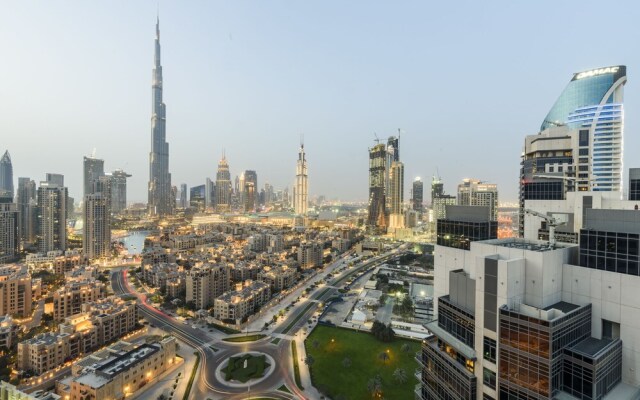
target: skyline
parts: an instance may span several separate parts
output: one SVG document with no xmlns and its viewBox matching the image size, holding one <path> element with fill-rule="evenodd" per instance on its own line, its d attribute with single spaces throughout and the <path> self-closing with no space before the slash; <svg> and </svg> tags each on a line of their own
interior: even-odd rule
<svg viewBox="0 0 640 400">
<path fill-rule="evenodd" d="M 224 147 L 233 177 L 246 169 L 256 170 L 261 180 L 278 188 L 293 187 L 298 136 L 303 133 L 312 168 L 309 172 L 311 196 L 367 201 L 367 149 L 374 145 L 374 131 L 382 140 L 402 129 L 402 149 L 405 168 L 405 199 L 409 199 L 407 184 L 419 175 L 428 186 L 437 168 L 445 183 L 445 191 L 452 194 L 463 178 L 476 178 L 498 184 L 501 201 L 517 200 L 519 159 L 526 135 L 536 133 L 542 120 L 575 72 L 612 65 L 628 65 L 630 76 L 625 95 L 624 182 L 629 167 L 640 166 L 640 158 L 629 150 L 640 146 L 636 131 L 639 108 L 633 74 L 640 61 L 631 49 L 637 34 L 630 29 L 638 8 L 630 2 L 629 12 L 618 17 L 620 34 L 616 38 L 594 37 L 582 41 L 578 26 L 602 20 L 615 11 L 574 7 L 578 2 L 555 5 L 553 15 L 546 14 L 543 6 L 523 5 L 517 8 L 503 2 L 482 8 L 469 2 L 469 12 L 457 15 L 452 7 L 437 8 L 415 3 L 392 6 L 372 4 L 367 7 L 331 3 L 322 9 L 296 4 L 159 4 L 163 30 L 163 64 L 168 111 L 167 140 L 171 145 L 170 167 L 174 185 L 197 186 L 214 177 L 220 154 Z M 7 149 L 12 155 L 14 179 L 25 176 L 40 182 L 47 172 L 63 173 L 71 196 L 79 201 L 82 190 L 82 158 L 97 147 L 96 157 L 105 160 L 105 172 L 121 168 L 133 175 L 128 182 L 130 201 L 145 201 L 146 191 L 150 109 L 149 74 L 153 66 L 153 38 L 157 3 L 128 5 L 67 3 L 54 7 L 27 3 L 5 5 L 0 17 L 0 52 L 15 55 L 0 66 L 4 96 L 0 100 L 0 128 L 4 133 L 2 153 Z M 574 21 L 560 18 L 568 13 L 579 14 Z M 533 37 L 524 33 L 543 24 Z M 499 19 L 504 25 L 496 28 L 491 23 Z M 490 62 L 475 64 L 479 56 Z M 486 45 L 479 50 L 476 41 Z"/>
</svg>

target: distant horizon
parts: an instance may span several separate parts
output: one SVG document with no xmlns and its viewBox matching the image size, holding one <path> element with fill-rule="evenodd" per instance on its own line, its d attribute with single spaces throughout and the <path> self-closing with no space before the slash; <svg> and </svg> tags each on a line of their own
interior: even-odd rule
<svg viewBox="0 0 640 400">
<path fill-rule="evenodd" d="M 450 195 L 464 178 L 475 178 L 497 184 L 501 203 L 516 203 L 520 157 L 526 134 L 536 134 L 544 117 L 575 72 L 614 65 L 626 65 L 631 75 L 625 92 L 624 191 L 629 167 L 640 167 L 640 156 L 630 149 L 640 148 L 637 112 L 640 108 L 633 73 L 640 57 L 635 51 L 634 21 L 639 5 L 629 2 L 627 13 L 616 13 L 616 40 L 599 35 L 583 40 L 585 26 L 595 26 L 615 11 L 581 6 L 584 2 L 518 4 L 502 1 L 483 6 L 468 1 L 462 9 L 448 4 L 430 5 L 412 1 L 402 4 L 357 1 L 349 4 L 330 2 L 322 5 L 271 3 L 160 3 L 160 22 L 170 170 L 174 187 L 186 183 L 189 189 L 215 177 L 218 161 L 224 149 L 233 178 L 245 170 L 256 170 L 260 190 L 268 182 L 277 190 L 293 186 L 299 138 L 303 134 L 308 161 L 310 198 L 322 196 L 347 202 L 368 201 L 368 148 L 401 130 L 400 155 L 405 167 L 405 203 L 410 199 L 410 184 L 417 175 L 423 179 L 425 204 L 430 204 L 430 179 L 438 171 Z M 29 177 L 39 184 L 48 172 L 64 174 L 71 198 L 82 201 L 82 158 L 96 149 L 95 157 L 105 160 L 105 173 L 119 168 L 133 175 L 128 181 L 128 203 L 146 203 L 151 129 L 151 75 L 157 3 L 149 1 L 130 4 L 105 2 L 45 4 L 30 1 L 0 6 L 0 52 L 5 56 L 0 68 L 0 129 L 4 138 L 0 152 L 8 150 L 12 157 L 15 189 L 19 177 Z M 577 13 L 576 18 L 568 20 L 562 16 Z M 549 16 L 548 6 L 553 4 L 555 12 Z"/>
</svg>

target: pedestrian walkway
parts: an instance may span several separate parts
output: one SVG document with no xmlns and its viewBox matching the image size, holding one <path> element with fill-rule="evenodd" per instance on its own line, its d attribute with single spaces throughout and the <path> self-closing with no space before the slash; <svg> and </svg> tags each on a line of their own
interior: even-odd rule
<svg viewBox="0 0 640 400">
<path fill-rule="evenodd" d="M 169 373 L 162 377 L 156 382 L 137 396 L 136 399 L 143 400 L 156 400 L 162 395 L 167 400 L 182 400 L 184 394 L 196 360 L 196 356 L 194 355 L 195 349 L 178 340 L 179 346 L 177 353 L 184 361 L 181 365 Z M 176 385 L 175 390 L 172 386 Z M 173 390 L 173 396 L 170 395 Z"/>
<path fill-rule="evenodd" d="M 296 345 L 297 352 L 299 359 L 298 361 L 300 373 L 301 383 L 304 388 L 304 393 L 311 399 L 319 399 L 323 396 L 312 384 L 310 372 L 308 367 L 304 361 L 307 357 L 303 339 L 299 339 L 295 338 L 294 341 Z"/>
</svg>

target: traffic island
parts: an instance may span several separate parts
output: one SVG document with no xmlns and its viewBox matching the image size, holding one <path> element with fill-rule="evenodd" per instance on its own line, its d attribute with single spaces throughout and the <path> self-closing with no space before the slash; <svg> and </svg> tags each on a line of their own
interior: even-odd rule
<svg viewBox="0 0 640 400">
<path fill-rule="evenodd" d="M 220 364 L 216 370 L 217 379 L 232 387 L 247 387 L 260 382 L 269 376 L 275 369 L 275 360 L 267 354 L 258 352 L 249 352 L 245 353 L 239 353 L 229 358 Z"/>
</svg>

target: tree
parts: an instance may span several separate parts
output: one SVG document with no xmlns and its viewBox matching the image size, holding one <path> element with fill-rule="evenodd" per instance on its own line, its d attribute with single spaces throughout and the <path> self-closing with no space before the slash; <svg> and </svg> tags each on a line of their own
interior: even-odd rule
<svg viewBox="0 0 640 400">
<path fill-rule="evenodd" d="M 315 361 L 315 359 L 310 355 L 309 355 L 305 358 L 304 362 L 310 367 L 312 366 Z"/>
<path fill-rule="evenodd" d="M 384 306 L 386 304 L 387 296 L 383 294 L 383 295 L 380 296 L 379 300 L 379 304 L 380 306 Z"/>
<path fill-rule="evenodd" d="M 346 368 L 349 368 L 352 364 L 352 362 L 350 358 L 349 357 L 345 357 L 342 361 L 342 365 Z"/>
<path fill-rule="evenodd" d="M 407 380 L 407 375 L 405 370 L 401 368 L 397 368 L 394 372 L 393 375 L 394 379 L 399 383 L 405 383 Z"/>
<path fill-rule="evenodd" d="M 386 361 L 389 360 L 389 356 L 387 352 L 385 351 L 379 353 L 378 358 L 383 361 L 384 364 L 386 364 Z"/>
<path fill-rule="evenodd" d="M 377 397 L 381 397 L 382 393 L 382 380 L 379 374 L 374 377 L 369 379 L 367 383 L 367 389 L 371 394 L 373 398 Z"/>
<path fill-rule="evenodd" d="M 318 340 L 316 339 L 315 338 L 312 342 L 312 344 L 313 348 L 317 350 L 320 344 Z"/>
<path fill-rule="evenodd" d="M 411 348 L 408 343 L 403 343 L 401 347 L 401 351 L 410 355 L 411 351 Z"/>
</svg>

